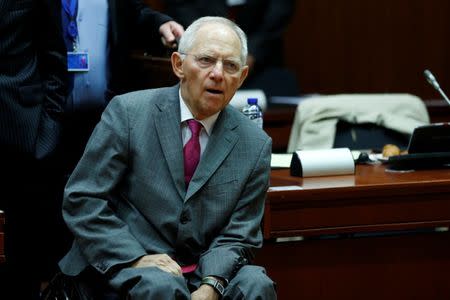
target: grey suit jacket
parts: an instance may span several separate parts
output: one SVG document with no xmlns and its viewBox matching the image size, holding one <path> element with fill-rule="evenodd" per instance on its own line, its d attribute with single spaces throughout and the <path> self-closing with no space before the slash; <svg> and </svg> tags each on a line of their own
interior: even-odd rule
<svg viewBox="0 0 450 300">
<path fill-rule="evenodd" d="M 63 210 L 64 218 L 75 237 L 72 249 L 60 262 L 61 271 L 69 275 L 77 275 L 90 265 L 102 273 L 112 272 L 146 254 L 167 253 L 182 265 L 198 263 L 200 274 L 220 276 L 227 279 L 231 278 L 245 259 L 250 258 L 252 250 L 263 245 L 260 225 L 270 172 L 271 139 L 233 107 L 229 106 L 222 111 L 215 125 L 206 148 L 188 189 L 185 189 L 178 89 L 178 85 L 173 87 L 135 92 L 115 97 L 109 104 L 88 143 L 84 154 L 66 186 Z"/>
</svg>

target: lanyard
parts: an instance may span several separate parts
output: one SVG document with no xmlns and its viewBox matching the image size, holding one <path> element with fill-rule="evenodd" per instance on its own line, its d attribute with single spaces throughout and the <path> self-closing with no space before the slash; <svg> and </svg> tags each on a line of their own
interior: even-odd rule
<svg viewBox="0 0 450 300">
<path fill-rule="evenodd" d="M 74 44 L 78 35 L 78 32 L 76 20 L 77 9 L 78 1 L 76 0 L 61 0 L 63 8 L 68 17 L 68 22 L 66 30 L 69 36 Z"/>
</svg>

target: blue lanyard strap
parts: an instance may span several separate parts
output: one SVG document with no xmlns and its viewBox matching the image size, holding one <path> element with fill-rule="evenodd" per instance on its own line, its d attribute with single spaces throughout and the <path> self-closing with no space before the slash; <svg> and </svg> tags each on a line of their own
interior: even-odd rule
<svg viewBox="0 0 450 300">
<path fill-rule="evenodd" d="M 77 9 L 78 1 L 76 0 L 61 0 L 63 8 L 68 17 L 68 21 L 67 29 L 66 29 L 68 34 L 72 40 L 73 41 L 75 41 L 77 36 L 78 36 L 78 32 L 76 20 Z"/>
</svg>

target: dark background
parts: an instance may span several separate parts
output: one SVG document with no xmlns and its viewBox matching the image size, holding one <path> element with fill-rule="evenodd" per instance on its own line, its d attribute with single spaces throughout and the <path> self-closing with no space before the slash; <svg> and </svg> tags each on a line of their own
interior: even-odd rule
<svg viewBox="0 0 450 300">
<path fill-rule="evenodd" d="M 294 17 L 285 34 L 285 52 L 286 64 L 297 76 L 301 91 L 306 94 L 311 93 L 332 94 L 337 93 L 412 93 L 426 100 L 442 98 L 426 81 L 423 75 L 424 69 L 430 69 L 438 79 L 444 91 L 450 90 L 450 63 L 449 59 L 450 41 L 450 0 L 384 0 L 372 1 L 350 0 L 297 0 Z M 160 0 L 143 0 L 156 9 L 164 12 L 164 6 Z"/>
</svg>

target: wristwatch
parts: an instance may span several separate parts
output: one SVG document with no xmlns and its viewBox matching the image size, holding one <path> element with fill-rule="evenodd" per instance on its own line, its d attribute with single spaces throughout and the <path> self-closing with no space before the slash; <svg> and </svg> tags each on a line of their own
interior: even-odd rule
<svg viewBox="0 0 450 300">
<path fill-rule="evenodd" d="M 212 277 L 206 277 L 202 279 L 201 284 L 206 284 L 212 286 L 215 290 L 221 297 L 224 295 L 224 291 L 225 289 L 223 285 L 217 280 Z"/>
</svg>

